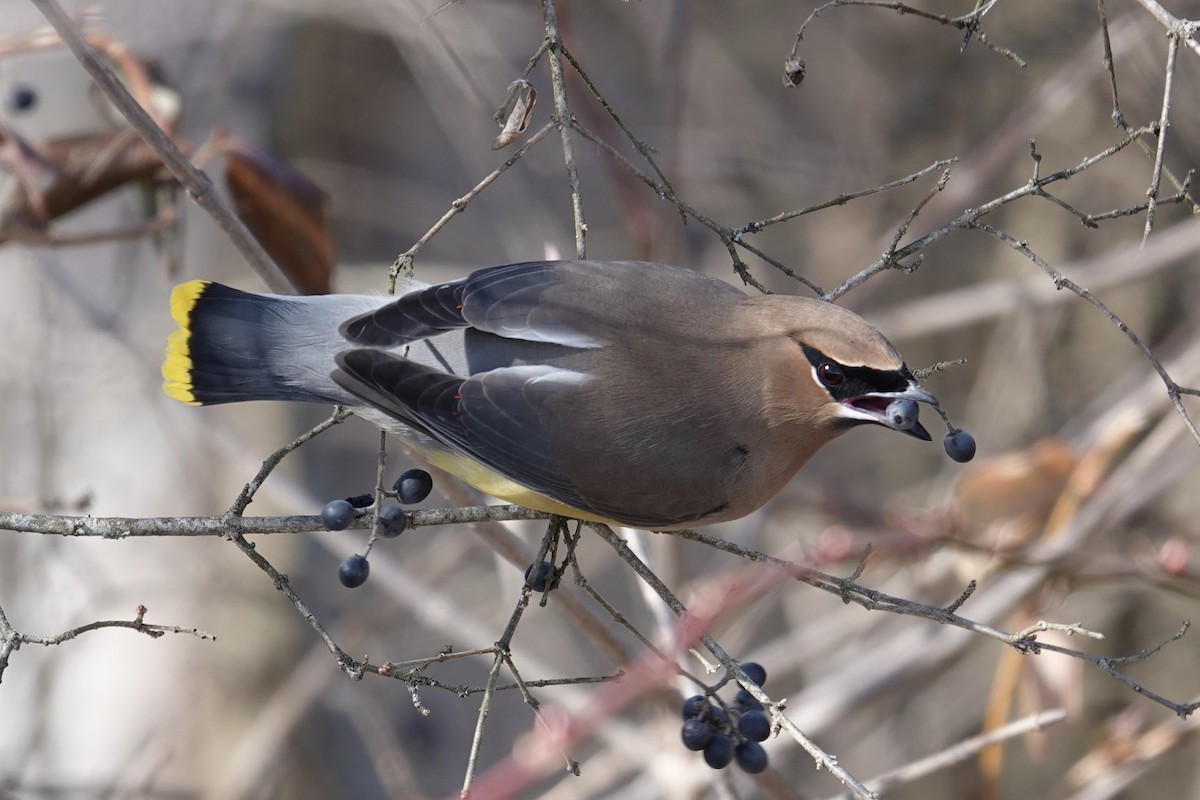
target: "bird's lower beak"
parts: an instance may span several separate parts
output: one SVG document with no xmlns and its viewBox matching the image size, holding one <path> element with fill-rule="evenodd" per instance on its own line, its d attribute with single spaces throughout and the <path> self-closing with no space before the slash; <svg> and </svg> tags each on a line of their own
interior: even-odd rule
<svg viewBox="0 0 1200 800">
<path fill-rule="evenodd" d="M 843 401 L 846 416 L 850 418 L 881 425 L 925 441 L 930 441 L 932 437 L 919 421 L 918 403 L 925 403 L 934 406 L 938 405 L 937 398 L 913 382 L 904 391 L 871 393 Z"/>
</svg>

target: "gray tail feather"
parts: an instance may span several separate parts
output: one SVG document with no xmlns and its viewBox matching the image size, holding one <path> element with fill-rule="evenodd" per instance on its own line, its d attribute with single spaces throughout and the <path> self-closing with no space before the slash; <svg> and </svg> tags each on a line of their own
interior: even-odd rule
<svg viewBox="0 0 1200 800">
<path fill-rule="evenodd" d="M 342 307 L 367 299 L 336 296 L 297 298 L 249 293 L 215 283 L 194 280 L 176 287 L 171 297 L 171 312 L 180 327 L 169 339 L 163 369 L 164 391 L 176 400 L 199 405 L 255 400 L 281 400 L 344 403 L 354 400 L 329 379 L 335 353 L 343 345 L 336 328 L 352 309 Z"/>
</svg>

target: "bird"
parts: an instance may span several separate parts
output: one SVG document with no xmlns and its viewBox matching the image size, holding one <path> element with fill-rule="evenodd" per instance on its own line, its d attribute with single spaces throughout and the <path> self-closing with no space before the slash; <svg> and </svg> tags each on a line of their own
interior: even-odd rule
<svg viewBox="0 0 1200 800">
<path fill-rule="evenodd" d="M 932 438 L 918 420 L 917 403 L 936 404 L 889 341 L 861 316 L 827 301 L 780 294 L 751 295 L 717 278 L 683 267 L 636 261 L 557 260 L 525 262 L 477 269 L 461 279 L 434 285 L 411 282 L 398 295 L 340 294 L 304 297 L 250 293 L 200 279 L 181 284 L 171 293 L 170 311 L 179 328 L 169 335 L 162 371 L 166 396 L 194 406 L 265 399 L 341 404 L 400 438 L 433 465 L 502 500 L 573 518 L 661 531 L 704 526 L 746 517 L 770 501 L 820 448 L 851 428 L 876 424 L 928 442 Z"/>
</svg>

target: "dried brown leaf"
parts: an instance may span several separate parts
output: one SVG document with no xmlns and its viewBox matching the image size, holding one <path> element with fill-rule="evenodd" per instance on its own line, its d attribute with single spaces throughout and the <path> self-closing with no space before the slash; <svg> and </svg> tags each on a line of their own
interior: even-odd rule
<svg viewBox="0 0 1200 800">
<path fill-rule="evenodd" d="M 226 142 L 226 178 L 237 214 L 298 290 L 305 294 L 329 293 L 333 264 L 333 252 L 325 221 L 325 194 L 315 183 L 285 163 L 232 138 Z"/>
<path fill-rule="evenodd" d="M 510 85 L 502 114 L 497 116 L 504 116 L 504 122 L 500 133 L 493 142 L 492 149 L 498 150 L 512 143 L 528 128 L 537 99 L 537 89 L 525 79 L 519 79 Z"/>
</svg>

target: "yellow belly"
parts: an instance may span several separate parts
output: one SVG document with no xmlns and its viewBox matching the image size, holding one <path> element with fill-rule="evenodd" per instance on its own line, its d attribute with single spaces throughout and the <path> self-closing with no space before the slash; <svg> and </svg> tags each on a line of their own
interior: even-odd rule
<svg viewBox="0 0 1200 800">
<path fill-rule="evenodd" d="M 425 447 L 420 443 L 405 439 L 409 444 L 434 466 L 450 473 L 479 490 L 494 497 L 529 508 L 572 518 L 609 524 L 621 524 L 612 520 L 577 509 L 547 497 L 513 481 L 477 462 L 451 451 Z"/>
</svg>

